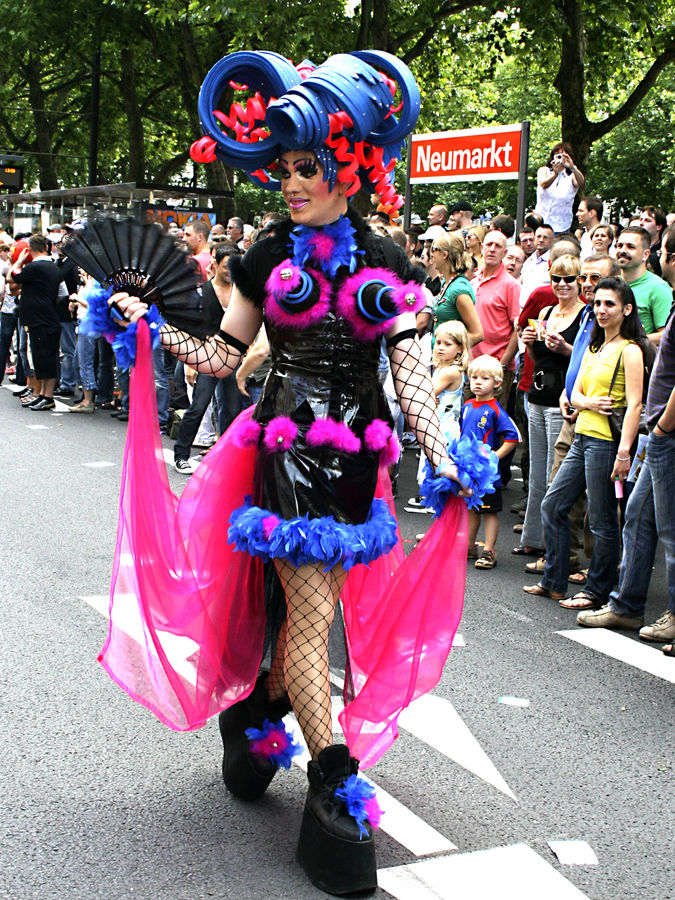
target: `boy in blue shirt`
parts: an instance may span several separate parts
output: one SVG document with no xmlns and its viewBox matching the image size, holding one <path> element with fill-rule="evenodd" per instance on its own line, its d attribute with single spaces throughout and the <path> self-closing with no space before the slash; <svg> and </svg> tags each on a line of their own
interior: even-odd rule
<svg viewBox="0 0 675 900">
<path fill-rule="evenodd" d="M 479 440 L 489 445 L 500 459 L 508 455 L 520 441 L 518 430 L 511 419 L 494 397 L 503 380 L 503 371 L 499 360 L 487 355 L 481 355 L 472 361 L 468 369 L 471 391 L 475 398 L 465 402 L 460 415 L 460 427 L 462 435 L 469 433 Z M 499 528 L 498 514 L 502 509 L 501 481 L 497 480 L 494 493 L 485 495 L 482 505 L 479 510 L 469 510 L 469 531 L 468 558 L 476 559 L 475 567 L 479 569 L 492 569 L 496 564 L 495 546 Z M 475 543 L 481 515 L 484 519 L 485 541 L 483 549 Z"/>
</svg>

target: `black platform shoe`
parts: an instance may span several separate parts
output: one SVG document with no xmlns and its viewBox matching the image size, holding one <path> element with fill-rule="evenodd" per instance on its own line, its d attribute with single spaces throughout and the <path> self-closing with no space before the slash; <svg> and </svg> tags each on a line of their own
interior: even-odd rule
<svg viewBox="0 0 675 900">
<path fill-rule="evenodd" d="M 266 690 L 267 672 L 258 677 L 253 691 L 248 697 L 219 714 L 219 728 L 224 747 L 222 767 L 223 780 L 229 791 L 240 799 L 254 801 L 263 795 L 277 771 L 278 763 L 268 756 L 252 752 L 250 740 L 246 733 L 247 729 L 262 729 L 266 719 L 275 724 L 292 710 L 288 695 L 275 700 L 269 700 Z"/>
<path fill-rule="evenodd" d="M 317 761 L 308 763 L 309 785 L 298 844 L 297 859 L 312 883 L 320 889 L 334 895 L 341 895 L 374 891 L 377 886 L 375 847 L 372 829 L 364 815 L 359 822 L 349 812 L 345 798 L 345 783 L 358 773 L 358 761 L 350 757 L 348 748 L 342 744 L 326 748 L 320 753 Z"/>
</svg>

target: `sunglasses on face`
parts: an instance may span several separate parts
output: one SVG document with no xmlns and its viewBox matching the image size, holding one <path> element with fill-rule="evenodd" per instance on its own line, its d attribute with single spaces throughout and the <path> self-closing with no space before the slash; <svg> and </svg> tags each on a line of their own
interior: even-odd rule
<svg viewBox="0 0 675 900">
<path fill-rule="evenodd" d="M 556 275 L 551 275 L 551 280 L 553 284 L 559 284 L 561 281 L 567 284 L 572 284 L 577 280 L 577 276 L 571 275 Z"/>
<path fill-rule="evenodd" d="M 582 274 L 577 277 L 578 283 L 581 285 L 588 281 L 594 286 L 598 283 L 602 276 L 596 273 L 589 274 Z"/>
</svg>

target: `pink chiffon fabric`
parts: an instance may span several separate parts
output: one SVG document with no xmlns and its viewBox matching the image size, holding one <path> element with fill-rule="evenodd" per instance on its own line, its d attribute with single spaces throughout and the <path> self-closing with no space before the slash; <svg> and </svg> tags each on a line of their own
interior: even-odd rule
<svg viewBox="0 0 675 900">
<path fill-rule="evenodd" d="M 130 418 L 123 465 L 118 530 L 111 588 L 109 633 L 99 658 L 106 671 L 131 697 L 152 711 L 165 725 L 176 730 L 192 730 L 251 692 L 262 660 L 265 625 L 262 561 L 236 549 L 226 541 L 230 515 L 252 491 L 256 449 L 244 440 L 253 409 L 245 410 L 204 458 L 178 499 L 170 489 L 157 421 L 149 330 L 141 319 L 138 329 L 136 365 L 132 368 Z M 464 501 L 452 498 L 415 550 L 406 559 L 401 543 L 368 566 L 352 567 L 341 595 L 354 696 L 339 717 L 351 752 L 365 768 L 377 761 L 397 736 L 397 717 L 406 706 L 438 683 L 461 616 L 466 573 L 467 513 Z M 376 495 L 393 505 L 388 475 L 381 469 Z"/>
</svg>

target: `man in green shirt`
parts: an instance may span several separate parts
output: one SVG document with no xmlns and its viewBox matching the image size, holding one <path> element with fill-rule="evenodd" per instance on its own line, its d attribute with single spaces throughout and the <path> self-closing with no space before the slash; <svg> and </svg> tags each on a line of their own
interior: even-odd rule
<svg viewBox="0 0 675 900">
<path fill-rule="evenodd" d="M 634 294 L 640 319 L 650 340 L 655 344 L 659 342 L 673 303 L 673 293 L 667 282 L 647 270 L 647 262 L 649 258 L 651 241 L 647 230 L 638 226 L 631 226 L 624 229 L 617 240 L 616 259 L 621 271 L 622 278 L 629 284 Z"/>
</svg>

